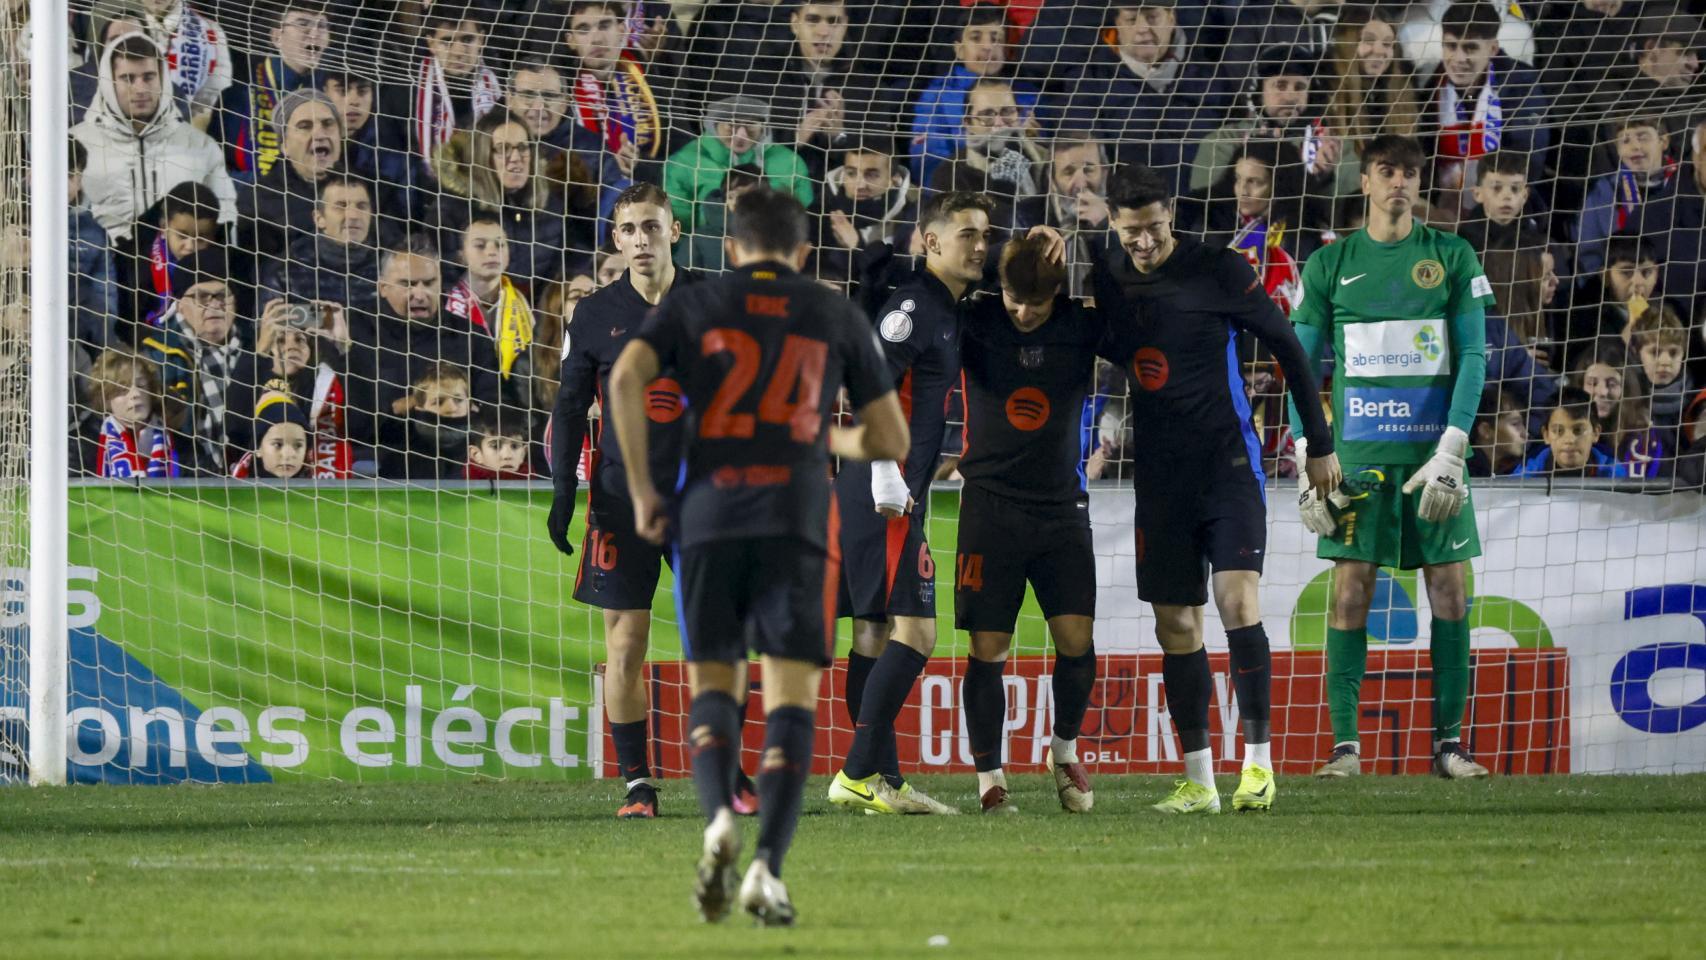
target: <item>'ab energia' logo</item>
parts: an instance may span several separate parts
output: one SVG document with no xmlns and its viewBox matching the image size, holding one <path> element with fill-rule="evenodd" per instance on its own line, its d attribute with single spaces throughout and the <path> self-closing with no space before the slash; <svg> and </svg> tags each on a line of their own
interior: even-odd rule
<svg viewBox="0 0 1706 960">
<path fill-rule="evenodd" d="M 1435 327 L 1428 325 L 1421 328 L 1416 334 L 1413 340 L 1413 345 L 1426 361 L 1432 362 L 1439 360 L 1443 353 L 1443 343 Z"/>
</svg>

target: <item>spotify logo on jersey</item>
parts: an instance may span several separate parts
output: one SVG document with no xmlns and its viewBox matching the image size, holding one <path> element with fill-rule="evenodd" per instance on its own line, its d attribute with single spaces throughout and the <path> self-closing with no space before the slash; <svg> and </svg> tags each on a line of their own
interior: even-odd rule
<svg viewBox="0 0 1706 960">
<path fill-rule="evenodd" d="M 1009 396 L 1005 405 L 1005 412 L 1009 422 L 1014 428 L 1023 432 L 1030 432 L 1041 428 L 1046 422 L 1050 413 L 1050 404 L 1046 395 L 1041 391 L 1033 387 L 1022 387 Z"/>
</svg>

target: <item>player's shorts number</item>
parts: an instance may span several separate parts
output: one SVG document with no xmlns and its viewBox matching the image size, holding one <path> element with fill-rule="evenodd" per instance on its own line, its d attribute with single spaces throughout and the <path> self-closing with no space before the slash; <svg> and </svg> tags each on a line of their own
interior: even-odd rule
<svg viewBox="0 0 1706 960">
<path fill-rule="evenodd" d="M 618 549 L 615 543 L 615 534 L 594 532 L 591 538 L 589 559 L 595 568 L 604 571 L 612 571 L 616 569 L 618 561 Z"/>
<path fill-rule="evenodd" d="M 984 558 L 982 554 L 958 554 L 957 559 L 957 573 L 956 578 L 957 588 L 976 592 L 983 590 L 983 562 Z"/>
<path fill-rule="evenodd" d="M 935 565 L 927 542 L 921 542 L 919 549 L 917 564 L 918 574 L 921 580 L 928 581 L 933 580 L 935 573 Z"/>
<path fill-rule="evenodd" d="M 814 443 L 822 426 L 819 410 L 828 345 L 822 341 L 788 334 L 774 371 L 759 401 L 757 415 L 733 412 L 736 404 L 745 397 L 757 378 L 762 359 L 762 348 L 750 334 L 733 328 L 715 328 L 704 333 L 701 346 L 703 356 L 730 354 L 732 363 L 700 423 L 700 436 L 707 439 L 752 438 L 757 422 L 789 426 L 791 439 L 798 443 Z"/>
</svg>

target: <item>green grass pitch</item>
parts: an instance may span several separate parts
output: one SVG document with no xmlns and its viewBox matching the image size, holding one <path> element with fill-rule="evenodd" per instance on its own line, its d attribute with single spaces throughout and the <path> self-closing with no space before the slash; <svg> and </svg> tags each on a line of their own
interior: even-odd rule
<svg viewBox="0 0 1706 960">
<path fill-rule="evenodd" d="M 1169 785 L 1159 778 L 1099 778 L 1095 813 L 1081 818 L 1061 814 L 1045 777 L 1016 777 L 1017 818 L 873 818 L 829 809 L 816 778 L 786 875 L 801 916 L 796 930 L 757 930 L 738 916 L 718 928 L 699 924 L 688 897 L 701 826 L 689 783 L 669 782 L 659 822 L 614 821 L 621 785 L 472 782 L 438 785 L 0 789 L 0 943 L 7 958 L 243 957 L 273 956 L 410 958 L 1083 957 L 1701 957 L 1706 926 L 1706 776 L 1506 778 L 1478 784 L 1377 776 L 1334 785 L 1284 778 L 1275 813 L 1174 820 L 1146 810 Z M 971 777 L 935 777 L 920 784 L 964 808 L 975 809 Z"/>
</svg>

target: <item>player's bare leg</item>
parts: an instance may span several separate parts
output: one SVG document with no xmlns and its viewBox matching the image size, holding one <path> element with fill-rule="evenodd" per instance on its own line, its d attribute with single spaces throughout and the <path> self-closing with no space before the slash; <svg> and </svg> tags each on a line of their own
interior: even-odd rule
<svg viewBox="0 0 1706 960">
<path fill-rule="evenodd" d="M 897 790 L 885 782 L 886 794 L 871 781 L 881 778 L 881 743 L 894 736 L 894 723 L 936 643 L 936 627 L 934 618 L 898 616 L 891 618 L 891 637 L 870 674 L 855 727 L 854 740 L 843 767 L 830 786 L 829 798 L 832 802 L 859 807 L 875 813 L 953 814 L 959 811 L 928 796 L 908 782 Z"/>
<path fill-rule="evenodd" d="M 658 814 L 657 792 L 649 762 L 648 700 L 644 677 L 644 664 L 649 642 L 650 610 L 604 610 L 603 615 L 605 632 L 606 660 L 604 688 L 605 712 L 609 722 L 620 776 L 627 782 L 627 796 L 616 816 L 625 819 L 654 819 Z"/>
<path fill-rule="evenodd" d="M 701 857 L 697 864 L 694 897 L 703 920 L 715 923 L 726 917 L 735 896 L 737 880 L 734 866 L 741 848 L 741 833 L 732 808 L 733 779 L 739 755 L 735 663 L 690 662 L 689 679 L 692 694 L 688 730 L 694 786 L 706 821 Z"/>
<path fill-rule="evenodd" d="M 785 926 L 794 923 L 794 908 L 781 878 L 783 862 L 793 837 L 801 809 L 805 782 L 812 765 L 816 710 L 821 670 L 813 664 L 765 655 L 762 661 L 765 679 L 766 740 L 760 763 L 757 788 L 762 801 L 756 852 L 739 891 L 739 903 L 760 925 Z"/>
<path fill-rule="evenodd" d="M 1376 580 L 1377 566 L 1368 562 L 1342 559 L 1335 562 L 1332 575 L 1332 604 L 1329 613 L 1327 640 L 1327 692 L 1335 745 L 1331 756 L 1316 772 L 1317 777 L 1333 779 L 1359 775 L 1361 771 L 1358 723 L 1360 712 L 1360 687 L 1366 669 L 1367 649 L 1366 626 Z"/>
<path fill-rule="evenodd" d="M 1271 655 L 1269 642 L 1259 616 L 1259 572 L 1250 570 L 1215 571 L 1212 581 L 1215 603 L 1227 633 L 1232 679 L 1241 719 L 1244 753 L 1240 783 L 1233 797 L 1233 810 L 1270 810 L 1275 791 L 1271 753 Z"/>
<path fill-rule="evenodd" d="M 1012 641 L 1011 633 L 973 631 L 970 635 L 970 650 L 962 685 L 962 701 L 966 717 L 968 738 L 976 772 L 981 809 L 984 814 L 1014 814 L 1019 810 L 1009 797 L 1002 761 L 1003 729 L 1006 716 L 1006 701 L 1003 677 Z"/>
<path fill-rule="evenodd" d="M 1469 633 L 1464 563 L 1459 562 L 1423 567 L 1423 574 L 1432 613 L 1430 640 L 1430 663 L 1433 674 L 1435 719 L 1434 748 L 1434 772 L 1448 779 L 1480 778 L 1488 776 L 1488 769 L 1473 761 L 1461 743 L 1461 730 L 1470 686 Z"/>
<path fill-rule="evenodd" d="M 1062 808 L 1071 813 L 1087 813 L 1093 808 L 1094 797 L 1085 766 L 1079 761 L 1077 740 L 1093 689 L 1097 669 L 1093 639 L 1093 617 L 1078 615 L 1063 615 L 1050 618 L 1047 622 L 1056 653 L 1050 685 L 1056 712 L 1050 746 L 1050 764 Z"/>
<path fill-rule="evenodd" d="M 1169 711 L 1184 759 L 1185 777 L 1169 797 L 1154 805 L 1154 809 L 1169 813 L 1219 813 L 1220 802 L 1213 776 L 1213 759 L 1209 742 L 1208 715 L 1213 685 L 1207 655 L 1202 642 L 1203 611 L 1201 607 L 1151 604 L 1157 623 L 1157 635 L 1163 650 L 1163 679 Z"/>
</svg>

